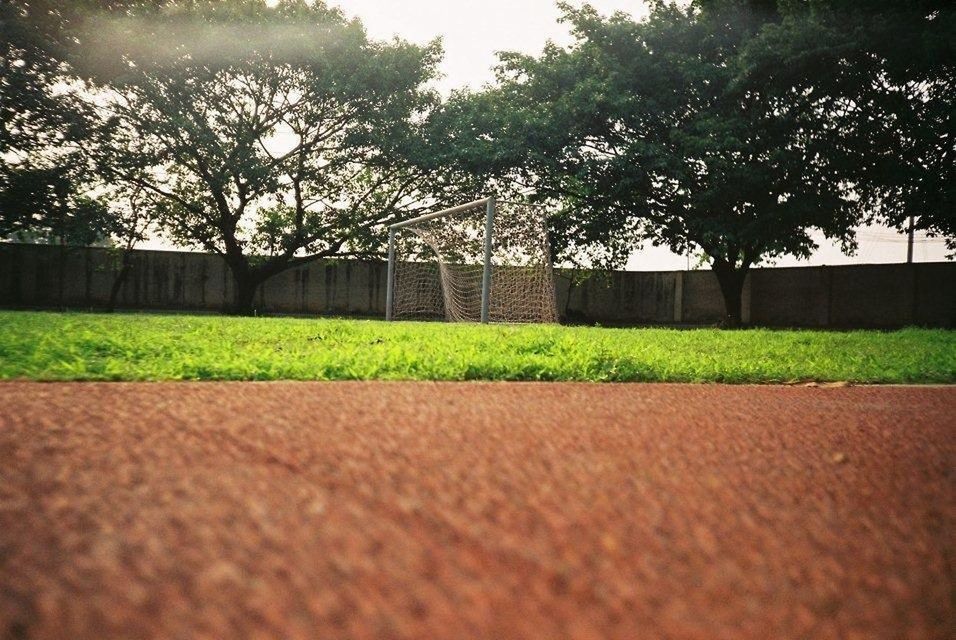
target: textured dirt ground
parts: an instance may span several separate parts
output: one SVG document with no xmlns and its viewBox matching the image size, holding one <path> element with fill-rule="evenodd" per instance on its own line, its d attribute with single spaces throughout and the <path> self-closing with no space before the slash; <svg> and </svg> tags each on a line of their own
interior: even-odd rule
<svg viewBox="0 0 956 640">
<path fill-rule="evenodd" d="M 954 469 L 956 461 L 956 388 L 801 388 L 643 385 L 358 383 L 45 384 L 0 383 L 0 637 L 22 638 L 945 638 L 954 631 Z"/>
</svg>

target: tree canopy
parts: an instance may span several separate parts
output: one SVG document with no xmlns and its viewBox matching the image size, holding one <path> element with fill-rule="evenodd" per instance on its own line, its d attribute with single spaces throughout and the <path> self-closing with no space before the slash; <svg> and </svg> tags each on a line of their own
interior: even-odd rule
<svg viewBox="0 0 956 640">
<path fill-rule="evenodd" d="M 540 56 L 503 54 L 497 85 L 477 94 L 459 94 L 445 107 L 445 117 L 454 123 L 450 147 L 464 165 L 490 179 L 516 180 L 540 197 L 560 201 L 563 213 L 551 222 L 555 245 L 564 257 L 585 258 L 606 266 L 622 265 L 642 241 L 666 246 L 678 253 L 700 252 L 708 259 L 721 285 L 730 325 L 740 322 L 742 285 L 750 266 L 785 255 L 808 257 L 816 247 L 815 231 L 853 250 L 855 226 L 876 218 L 899 225 L 904 214 L 921 205 L 925 228 L 945 229 L 953 217 L 946 203 L 952 143 L 945 131 L 953 110 L 941 93 L 947 69 L 935 23 L 925 34 L 926 25 L 944 17 L 910 9 L 908 27 L 936 47 L 914 71 L 896 54 L 880 57 L 878 28 L 892 18 L 863 11 L 853 36 L 835 34 L 840 2 L 793 3 L 758 0 L 703 0 L 689 5 L 656 2 L 648 18 L 637 22 L 621 12 L 605 18 L 590 6 L 561 5 L 576 42 L 568 47 L 549 45 Z M 833 65 L 830 80 L 820 65 Z M 833 33 L 811 33 L 823 25 Z"/>
<path fill-rule="evenodd" d="M 815 228 L 846 243 L 853 241 L 849 231 L 862 215 L 856 199 L 840 178 L 841 152 L 831 149 L 824 131 L 813 131 L 811 104 L 797 93 L 741 85 L 738 80 L 741 53 L 763 24 L 762 17 L 735 5 L 706 11 L 659 4 L 645 22 L 636 22 L 621 13 L 605 18 L 589 7 L 563 9 L 577 42 L 569 48 L 549 47 L 540 58 L 508 54 L 504 59 L 496 100 L 505 106 L 493 126 L 501 135 L 489 143 L 514 150 L 518 176 L 539 192 L 560 198 L 565 208 L 555 226 L 559 247 L 578 253 L 586 246 L 597 246 L 597 256 L 607 264 L 621 264 L 642 239 L 668 246 L 676 252 L 699 250 L 708 255 L 725 295 L 730 323 L 740 321 L 740 293 L 747 270 L 758 261 L 786 254 L 809 255 L 815 246 L 808 229 Z"/>
<path fill-rule="evenodd" d="M 174 3 L 163 9 L 121 17 L 103 16 L 87 24 L 101 36 L 78 54 L 92 83 L 100 125 L 90 152 L 100 171 L 111 179 L 138 186 L 156 198 L 161 228 L 178 243 L 222 254 L 234 275 L 237 311 L 249 312 L 259 283 L 296 264 L 321 257 L 372 254 L 379 249 L 384 224 L 424 205 L 424 171 L 409 160 L 420 145 L 421 121 L 436 98 L 423 85 L 433 76 L 440 49 L 436 43 L 420 47 L 400 41 L 370 41 L 361 25 L 319 2 L 284 1 L 271 8 L 261 1 Z"/>
<path fill-rule="evenodd" d="M 827 99 L 830 110 L 822 114 L 819 126 L 828 125 L 831 138 L 852 154 L 854 185 L 872 221 L 903 228 L 909 216 L 915 216 L 917 228 L 948 239 L 951 248 L 956 249 L 956 122 L 956 5 L 945 0 L 874 0 L 864 3 L 847 0 L 817 0 L 806 3 L 781 3 L 781 20 L 764 28 L 745 53 L 741 82 L 763 82 Z"/>
<path fill-rule="evenodd" d="M 75 0 L 71 2 L 52 0 L 4 0 L 0 5 L 0 237 L 24 237 L 76 244 L 88 243 L 110 235 L 115 222 L 106 204 L 95 193 L 96 178 L 89 163 L 77 151 L 77 147 L 89 143 L 88 110 L 68 87 L 76 80 L 75 71 L 69 63 L 69 53 L 81 36 L 79 28 L 91 11 L 125 12 L 134 6 L 159 6 L 163 0 Z"/>
</svg>

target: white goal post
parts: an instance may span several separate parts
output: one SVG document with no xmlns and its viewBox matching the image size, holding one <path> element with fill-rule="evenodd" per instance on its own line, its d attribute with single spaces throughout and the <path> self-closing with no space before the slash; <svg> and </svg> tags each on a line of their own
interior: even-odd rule
<svg viewBox="0 0 956 640">
<path fill-rule="evenodd" d="M 528 203 L 502 201 L 488 197 L 393 224 L 389 229 L 387 284 L 386 295 L 386 319 L 440 319 L 470 322 L 557 322 L 550 251 L 546 227 L 546 211 L 542 207 Z"/>
</svg>

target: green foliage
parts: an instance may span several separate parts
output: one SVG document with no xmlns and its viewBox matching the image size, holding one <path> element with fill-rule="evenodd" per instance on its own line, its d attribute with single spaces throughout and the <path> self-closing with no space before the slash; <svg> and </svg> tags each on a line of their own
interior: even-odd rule
<svg viewBox="0 0 956 640">
<path fill-rule="evenodd" d="M 84 219 L 96 219 L 89 202 L 77 197 L 77 183 L 82 177 L 76 169 L 76 158 L 60 148 L 73 137 L 72 129 L 79 117 L 68 98 L 54 94 L 52 88 L 59 78 L 58 59 L 54 54 L 55 43 L 50 30 L 42 28 L 44 3 L 33 3 L 23 6 L 5 2 L 0 4 L 0 237 L 26 237 L 42 239 L 76 240 L 75 231 L 82 228 Z"/>
<path fill-rule="evenodd" d="M 954 89 L 953 4 L 933 1 L 857 3 L 848 1 L 701 0 L 688 4 L 655 2 L 648 18 L 637 23 L 623 13 L 605 17 L 589 6 L 561 5 L 576 41 L 567 48 L 549 45 L 539 57 L 504 53 L 497 85 L 480 93 L 455 95 L 441 112 L 448 152 L 465 171 L 489 181 L 513 180 L 542 198 L 561 201 L 564 210 L 552 222 L 552 243 L 561 258 L 608 267 L 621 265 L 642 241 L 665 246 L 676 252 L 706 254 L 721 284 L 730 324 L 740 321 L 740 288 L 750 266 L 785 254 L 808 258 L 817 246 L 810 231 L 819 230 L 851 252 L 855 247 L 854 226 L 873 217 L 901 226 L 912 213 L 921 215 L 917 227 L 954 237 L 953 187 L 956 182 L 953 139 Z"/>
<path fill-rule="evenodd" d="M 741 84 L 761 83 L 812 95 L 821 115 L 815 127 L 826 129 L 834 147 L 846 149 L 844 170 L 868 211 L 876 221 L 904 228 L 910 215 L 918 217 L 916 227 L 956 242 L 956 145 L 954 141 L 956 100 L 956 5 L 948 0 L 817 0 L 805 3 L 781 2 L 781 21 L 766 27 L 750 44 L 742 57 Z"/>
<path fill-rule="evenodd" d="M 280 379 L 323 380 L 355 379 L 640 381 L 760 383 L 808 380 L 877 383 L 956 383 L 956 331 L 909 329 L 897 332 L 743 331 L 596 328 L 549 326 L 495 326 L 315 319 L 231 318 L 205 316 L 112 315 L 0 312 L 0 379 L 23 378 L 45 380 L 276 380 Z"/>
<path fill-rule="evenodd" d="M 435 75 L 440 46 L 370 40 L 361 25 L 319 0 L 20 0 L 0 3 L 0 235 L 82 242 L 109 235 L 129 244 L 158 216 L 165 234 L 181 244 L 223 254 L 237 279 L 238 305 L 248 312 L 257 283 L 299 262 L 326 256 L 379 254 L 388 224 L 443 200 L 465 200 L 480 193 L 525 194 L 563 206 L 550 231 L 559 260 L 597 268 L 621 264 L 642 241 L 709 256 L 721 283 L 731 320 L 737 319 L 742 278 L 752 264 L 781 255 L 807 256 L 815 247 L 809 231 L 815 229 L 853 249 L 852 227 L 866 217 L 901 227 L 915 214 L 918 227 L 956 242 L 954 128 L 956 7 L 946 0 L 694 0 L 688 4 L 657 1 L 644 22 L 561 4 L 576 40 L 569 48 L 549 45 L 539 57 L 503 54 L 497 86 L 477 93 L 458 92 L 442 105 L 425 86 Z M 134 191 L 142 206 L 123 205 Z"/>
<path fill-rule="evenodd" d="M 76 53 L 77 65 L 101 91 L 95 95 L 103 123 L 94 150 L 101 171 L 113 180 L 141 187 L 156 199 L 160 226 L 175 242 L 222 254 L 236 279 L 237 310 L 250 313 L 253 293 L 260 282 L 294 265 L 320 257 L 374 254 L 380 250 L 387 223 L 423 208 L 425 171 L 408 160 L 419 143 L 421 120 L 437 98 L 423 87 L 433 76 L 440 51 L 437 42 L 421 47 L 397 40 L 388 43 L 369 40 L 361 25 L 321 2 L 283 1 L 272 7 L 258 0 L 171 2 L 166 8 L 123 16 L 105 15 L 89 20 L 87 30 L 98 35 Z"/>
<path fill-rule="evenodd" d="M 740 82 L 741 54 L 764 25 L 765 16 L 733 2 L 711 3 L 707 11 L 659 3 L 645 22 L 635 22 L 620 13 L 605 19 L 589 7 L 564 10 L 577 41 L 569 48 L 548 47 L 540 58 L 508 54 L 503 60 L 498 99 L 511 111 L 494 124 L 505 133 L 494 143 L 515 149 L 520 173 L 540 190 L 564 199 L 566 213 L 555 222 L 561 248 L 577 253 L 583 245 L 600 245 L 608 265 L 621 264 L 641 240 L 666 245 L 678 253 L 703 249 L 716 266 L 745 270 L 761 260 L 787 254 L 806 256 L 816 247 L 808 232 L 813 227 L 850 245 L 850 229 L 863 215 L 840 170 L 841 152 L 830 145 L 825 132 L 816 127 L 814 107 L 804 96 L 762 85 L 755 77 L 746 87 Z"/>
<path fill-rule="evenodd" d="M 21 163 L 16 166 L 6 167 L 0 180 L 0 238 L 9 238 L 25 241 L 41 241 L 80 245 L 91 244 L 110 236 L 116 221 L 103 201 L 78 193 L 78 173 L 67 166 L 25 166 Z"/>
<path fill-rule="evenodd" d="M 111 207 L 100 191 L 96 174 L 84 150 L 94 145 L 90 126 L 94 116 L 93 110 L 78 97 L 75 68 L 70 65 L 70 51 L 81 39 L 81 27 L 92 11 L 123 12 L 133 6 L 159 6 L 163 0 L 25 0 L 14 2 L 0 2 L 0 237 L 37 241 L 85 244 L 103 240 L 119 232 L 125 237 L 124 214 Z"/>
</svg>

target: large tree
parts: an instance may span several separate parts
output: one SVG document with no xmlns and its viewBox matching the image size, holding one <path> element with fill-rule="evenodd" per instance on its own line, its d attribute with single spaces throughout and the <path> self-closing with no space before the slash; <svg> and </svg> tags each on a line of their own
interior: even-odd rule
<svg viewBox="0 0 956 640">
<path fill-rule="evenodd" d="M 72 244 L 84 244 L 109 235 L 114 221 L 108 207 L 96 196 L 97 179 L 88 161 L 76 150 L 90 143 L 89 113 L 72 89 L 76 86 L 75 70 L 69 63 L 69 51 L 77 41 L 80 26 L 91 11 L 122 14 L 134 6 L 158 6 L 163 0 L 76 0 L 69 2 L 54 0 L 0 0 L 0 238 L 15 238 Z"/>
<path fill-rule="evenodd" d="M 102 217 L 102 208 L 88 198 L 80 197 L 77 186 L 82 177 L 69 153 L 62 150 L 79 118 L 69 97 L 55 94 L 53 88 L 63 77 L 58 37 L 61 33 L 47 3 L 4 3 L 0 4 L 0 238 L 32 238 L 64 242 L 89 240 L 88 233 Z"/>
<path fill-rule="evenodd" d="M 741 84 L 752 85 L 757 82 L 826 98 L 830 110 L 821 114 L 832 140 L 848 150 L 854 185 L 872 220 L 904 229 L 910 217 L 916 217 L 916 228 L 947 238 L 951 247 L 956 248 L 956 50 L 956 4 L 946 0 L 816 0 L 800 3 L 780 2 L 780 21 L 767 26 L 748 46 L 740 72 Z"/>
<path fill-rule="evenodd" d="M 91 154 L 107 177 L 144 189 L 157 204 L 160 226 L 173 241 L 223 255 L 235 283 L 233 311 L 251 313 L 258 285 L 282 270 L 322 257 L 377 253 L 386 225 L 428 203 L 422 188 L 428 173 L 411 161 L 421 149 L 423 118 L 436 98 L 423 87 L 434 74 L 439 45 L 418 46 L 399 41 L 385 43 L 369 40 L 361 25 L 320 2 L 285 1 L 271 7 L 259 0 L 231 0 L 224 2 L 185 2 L 118 20 L 109 16 L 88 23 L 103 47 L 78 50 L 76 59 L 91 82 L 91 99 L 103 124 Z"/>
<path fill-rule="evenodd" d="M 748 44 L 777 14 L 759 3 L 723 2 L 704 7 L 658 3 L 645 21 L 635 22 L 623 13 L 604 18 L 591 8 L 563 8 L 577 42 L 568 48 L 549 46 L 540 57 L 509 55 L 504 58 L 499 85 L 490 94 L 464 97 L 462 104 L 496 103 L 496 109 L 457 107 L 465 122 L 475 113 L 487 134 L 476 143 L 487 148 L 482 152 L 471 150 L 470 158 L 491 157 L 491 172 L 510 172 L 542 196 L 560 198 L 566 206 L 553 223 L 557 246 L 575 254 L 592 247 L 606 265 L 622 264 L 641 240 L 667 246 L 676 252 L 701 251 L 707 256 L 723 292 L 729 326 L 741 322 L 742 285 L 751 265 L 785 254 L 808 256 L 816 246 L 809 231 L 815 229 L 850 246 L 853 228 L 863 215 L 857 199 L 845 179 L 843 150 L 831 147 L 826 131 L 815 127 L 820 106 L 814 98 L 793 91 L 740 83 L 741 57 Z"/>
<path fill-rule="evenodd" d="M 832 176 L 829 156 L 820 155 L 821 140 L 802 134 L 805 105 L 757 91 L 739 91 L 735 67 L 740 49 L 771 16 L 736 6 L 702 10 L 659 4 L 646 22 L 637 23 L 621 13 L 605 19 L 588 6 L 579 10 L 563 7 L 578 42 L 567 49 L 550 45 L 540 57 L 505 55 L 498 87 L 482 94 L 457 97 L 447 108 L 461 124 L 484 132 L 458 150 L 465 162 L 496 175 L 509 175 L 542 196 L 562 200 L 564 212 L 553 220 L 554 244 L 564 256 L 587 257 L 605 266 L 619 266 L 644 239 L 680 252 L 703 251 L 710 260 L 725 297 L 729 325 L 740 322 L 742 285 L 748 269 L 759 260 L 786 253 L 808 254 L 814 246 L 807 229 L 814 226 L 849 243 L 849 229 L 859 214 L 848 192 Z"/>
</svg>

